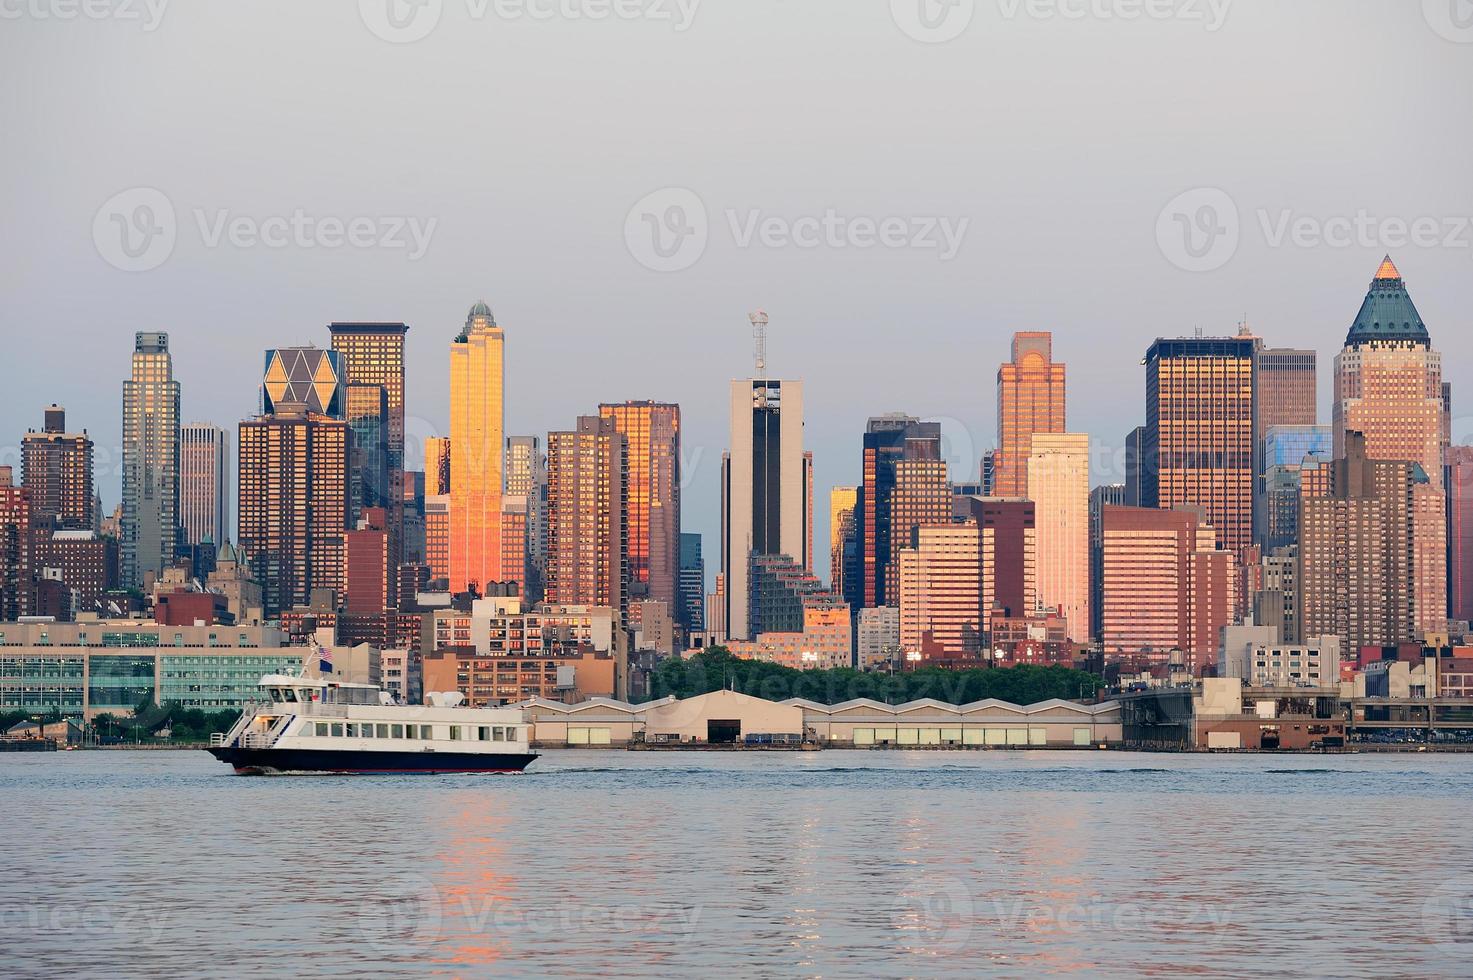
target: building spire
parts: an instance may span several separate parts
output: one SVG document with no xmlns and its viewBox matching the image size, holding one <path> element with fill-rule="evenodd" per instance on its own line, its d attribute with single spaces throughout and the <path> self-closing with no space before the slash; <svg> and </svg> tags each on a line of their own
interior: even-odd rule
<svg viewBox="0 0 1473 980">
<path fill-rule="evenodd" d="M 1402 277 L 1388 253 L 1384 258 L 1374 278 L 1378 281 L 1385 280 L 1400 280 Z"/>
</svg>

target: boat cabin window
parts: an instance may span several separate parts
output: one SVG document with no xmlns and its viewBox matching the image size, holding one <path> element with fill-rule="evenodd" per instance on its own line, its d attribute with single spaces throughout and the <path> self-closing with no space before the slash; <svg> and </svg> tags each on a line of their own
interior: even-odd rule
<svg viewBox="0 0 1473 980">
<path fill-rule="evenodd" d="M 392 738 L 401 739 L 405 737 L 404 726 L 401 724 L 394 724 L 390 726 Z"/>
<path fill-rule="evenodd" d="M 316 735 L 321 736 L 329 736 L 329 723 L 317 722 L 319 723 L 315 723 Z"/>
</svg>

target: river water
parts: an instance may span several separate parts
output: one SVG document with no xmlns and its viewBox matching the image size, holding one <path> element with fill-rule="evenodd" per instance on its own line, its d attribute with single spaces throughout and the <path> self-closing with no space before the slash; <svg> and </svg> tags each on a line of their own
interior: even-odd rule
<svg viewBox="0 0 1473 980">
<path fill-rule="evenodd" d="M 1416 977 L 1473 975 L 1473 756 L 1198 756 L 1073 752 L 812 752 L 807 754 L 550 751 L 523 777 L 237 777 L 203 752 L 90 752 L 0 756 L 0 883 L 0 976 L 802 976 L 1127 975 Z"/>
</svg>

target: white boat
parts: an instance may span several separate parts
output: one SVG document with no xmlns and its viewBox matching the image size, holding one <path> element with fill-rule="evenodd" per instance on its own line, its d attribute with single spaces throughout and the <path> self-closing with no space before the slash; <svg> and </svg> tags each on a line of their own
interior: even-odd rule
<svg viewBox="0 0 1473 980">
<path fill-rule="evenodd" d="M 238 774 L 325 773 L 412 773 L 417 774 L 522 772 L 537 756 L 528 747 L 530 728 L 521 709 L 464 707 L 460 693 L 430 694 L 425 705 L 400 705 L 377 686 L 274 673 L 260 679 L 264 699 L 247 706 L 230 732 L 212 734 L 209 753 L 234 767 Z"/>
</svg>

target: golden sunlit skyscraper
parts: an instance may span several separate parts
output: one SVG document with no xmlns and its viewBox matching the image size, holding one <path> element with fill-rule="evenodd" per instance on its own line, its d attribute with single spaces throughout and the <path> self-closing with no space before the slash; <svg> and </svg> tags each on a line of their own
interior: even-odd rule
<svg viewBox="0 0 1473 980">
<path fill-rule="evenodd" d="M 448 437 L 431 437 L 424 439 L 425 496 L 441 496 L 449 493 L 450 475 L 451 442 Z"/>
<path fill-rule="evenodd" d="M 1065 365 L 1052 362 L 1052 335 L 1048 332 L 1017 332 L 1013 337 L 1011 361 L 1000 366 L 997 377 L 998 436 L 993 459 L 993 473 L 990 491 L 992 496 L 1021 498 L 1027 495 L 1027 468 L 1033 433 L 1062 433 L 1066 426 Z"/>
<path fill-rule="evenodd" d="M 601 417 L 613 419 L 617 429 L 625 437 L 627 448 L 627 485 L 625 497 L 630 602 L 646 598 L 665 602 L 672 611 L 677 606 L 676 586 L 679 568 L 680 503 L 680 406 L 650 401 L 630 401 L 622 403 L 605 403 L 598 406 Z"/>
<path fill-rule="evenodd" d="M 1028 470 L 1028 497 L 1035 503 L 1037 546 L 1037 590 L 1041 603 L 1056 608 L 1067 619 L 1069 639 L 1087 643 L 1091 625 L 1089 519 L 1089 436 L 1082 433 L 1039 433 L 1034 435 Z"/>
<path fill-rule="evenodd" d="M 478 302 L 470 310 L 464 330 L 453 342 L 450 353 L 450 437 L 453 448 L 450 460 L 450 521 L 449 574 L 451 592 L 464 592 L 472 582 L 483 591 L 488 583 L 502 580 L 501 555 L 501 504 L 503 484 L 504 394 L 504 334 L 486 303 Z"/>
</svg>

